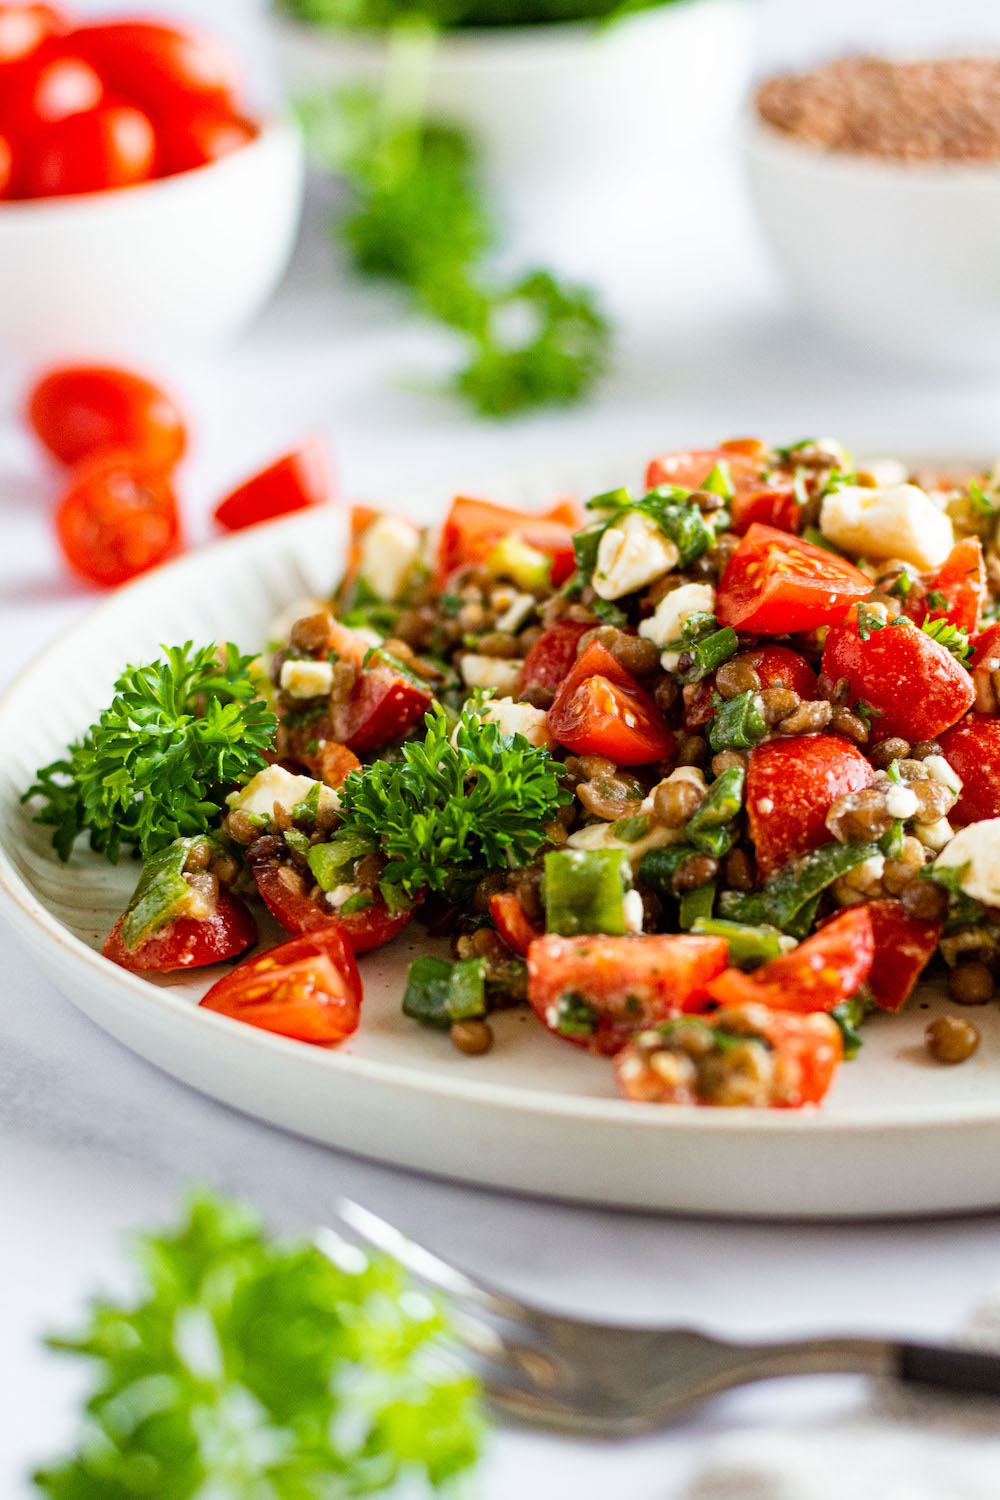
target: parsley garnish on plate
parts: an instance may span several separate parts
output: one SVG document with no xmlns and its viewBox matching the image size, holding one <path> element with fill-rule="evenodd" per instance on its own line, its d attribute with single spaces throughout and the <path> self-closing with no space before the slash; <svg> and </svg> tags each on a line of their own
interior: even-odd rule
<svg viewBox="0 0 1000 1500">
<path fill-rule="evenodd" d="M 21 798 L 43 797 L 46 803 L 35 821 L 53 826 L 53 843 L 61 859 L 68 859 L 78 834 L 89 829 L 91 847 L 116 863 L 122 846 L 136 845 L 145 857 L 179 838 L 195 836 L 208 830 L 218 820 L 221 804 L 213 795 L 262 770 L 278 722 L 268 705 L 258 697 L 249 669 L 254 657 L 241 655 L 232 643 L 226 645 L 224 662 L 213 645 L 196 648 L 192 642 L 164 649 L 163 660 L 126 668 L 115 684 L 115 699 L 81 740 L 70 746 L 66 756 L 37 771 L 38 780 Z"/>
<path fill-rule="evenodd" d="M 176 1232 L 141 1237 L 135 1254 L 145 1282 L 135 1302 L 94 1301 L 83 1333 L 50 1341 L 53 1348 L 86 1357 L 97 1369 L 77 1452 L 34 1476 L 38 1488 L 54 1500 L 209 1500 L 333 1500 L 388 1491 L 400 1480 L 424 1478 L 435 1489 L 471 1468 L 478 1454 L 481 1431 L 473 1381 L 443 1362 L 439 1342 L 447 1323 L 434 1301 L 411 1288 L 402 1269 L 389 1259 L 360 1256 L 344 1269 L 308 1243 L 283 1243 L 267 1237 L 253 1213 L 239 1205 L 200 1195 Z"/>
</svg>

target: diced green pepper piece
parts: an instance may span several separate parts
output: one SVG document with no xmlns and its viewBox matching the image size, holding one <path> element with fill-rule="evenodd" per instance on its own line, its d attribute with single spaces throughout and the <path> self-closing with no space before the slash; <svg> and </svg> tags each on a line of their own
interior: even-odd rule
<svg viewBox="0 0 1000 1500">
<path fill-rule="evenodd" d="M 193 845 L 213 842 L 203 837 L 181 838 L 146 858 L 136 887 L 123 918 L 121 933 L 125 945 L 132 950 L 182 912 L 191 898 L 191 889 L 183 875 L 183 869 Z"/>
<path fill-rule="evenodd" d="M 784 930 L 787 934 L 800 942 L 809 936 L 815 921 L 821 898 L 823 892 L 819 892 L 811 898 L 786 922 Z"/>
<path fill-rule="evenodd" d="M 566 1037 L 588 1037 L 593 1035 L 597 1029 L 598 1013 L 595 1007 L 581 995 L 572 992 L 562 996 L 557 1003 L 554 1030 L 560 1035 Z"/>
<path fill-rule="evenodd" d="M 461 960 L 453 965 L 449 984 L 448 1007 L 452 1022 L 481 1016 L 486 1013 L 485 992 L 486 960 L 482 957 Z"/>
<path fill-rule="evenodd" d="M 726 500 L 731 500 L 735 494 L 730 467 L 726 461 L 714 466 L 711 472 L 701 484 L 700 489 L 717 495 Z"/>
<path fill-rule="evenodd" d="M 792 931 L 790 924 L 835 880 L 879 853 L 877 844 L 845 844 L 833 842 L 787 863 L 768 883 L 763 891 L 746 894 L 734 891 L 722 892 L 719 903 L 721 916 L 751 924 L 770 923 L 786 931 Z"/>
<path fill-rule="evenodd" d="M 486 1013 L 485 994 L 485 958 L 469 959 L 453 964 L 429 955 L 422 955 L 410 965 L 402 1005 L 403 1013 L 412 1018 L 441 1029 L 447 1029 L 456 1021 L 482 1016 Z"/>
<path fill-rule="evenodd" d="M 339 914 L 346 916 L 352 915 L 367 909 L 376 903 L 374 898 L 365 892 L 360 892 L 348 898 L 339 908 Z"/>
<path fill-rule="evenodd" d="M 715 543 L 716 530 L 706 519 L 698 507 L 687 500 L 687 493 L 672 486 L 660 486 L 647 493 L 637 508 L 654 520 L 664 534 L 673 542 L 679 553 L 678 567 L 684 568 L 701 556 Z"/>
<path fill-rule="evenodd" d="M 689 643 L 681 643 L 681 649 L 693 656 L 692 665 L 676 675 L 683 684 L 691 684 L 702 680 L 738 651 L 739 645 L 737 634 L 730 626 L 714 630 Z"/>
<path fill-rule="evenodd" d="M 577 570 L 585 582 L 589 582 L 596 566 L 597 556 L 600 542 L 608 523 L 604 522 L 587 528 L 573 535 L 574 556 Z"/>
<path fill-rule="evenodd" d="M 624 851 L 616 849 L 590 850 L 565 849 L 550 852 L 545 857 L 544 894 L 546 909 L 546 931 L 569 936 L 590 933 L 624 935 L 627 931 L 623 898 L 632 885 L 630 862 Z"/>
<path fill-rule="evenodd" d="M 718 880 L 713 878 L 702 885 L 683 892 L 680 898 L 678 924 L 682 931 L 689 931 L 698 921 L 710 919 L 714 905 Z"/>
<path fill-rule="evenodd" d="M 750 749 L 767 735 L 768 727 L 762 715 L 763 704 L 759 692 L 748 690 L 720 706 L 709 727 L 709 742 L 713 752 L 717 753 L 727 749 Z"/>
<path fill-rule="evenodd" d="M 643 857 L 639 870 L 639 879 L 642 884 L 647 885 L 664 894 L 674 895 L 673 879 L 680 866 L 692 855 L 698 852 L 692 845 L 685 843 L 678 843 L 649 850 Z"/>
<path fill-rule="evenodd" d="M 544 553 L 527 543 L 516 533 L 511 533 L 499 540 L 488 555 L 485 564 L 487 570 L 493 577 L 510 579 L 521 589 L 531 591 L 547 587 L 551 578 L 551 559 Z"/>
<path fill-rule="evenodd" d="M 626 487 L 619 487 L 613 490 L 602 493 L 590 499 L 586 504 L 586 509 L 600 511 L 618 512 L 635 507 L 635 499 L 631 490 Z"/>
<path fill-rule="evenodd" d="M 745 969 L 751 969 L 782 955 L 781 934 L 777 928 L 765 925 L 751 926 L 721 918 L 703 917 L 696 920 L 691 929 L 694 935 L 725 937 L 728 943 L 730 964 Z"/>
<path fill-rule="evenodd" d="M 333 890 L 336 886 L 345 882 L 347 874 L 357 859 L 375 848 L 374 842 L 365 835 L 347 832 L 325 843 L 310 845 L 306 853 L 308 865 L 317 882 L 325 892 Z"/>
<path fill-rule="evenodd" d="M 713 782 L 700 806 L 687 823 L 684 837 L 696 848 L 717 858 L 728 852 L 733 842 L 734 832 L 731 826 L 742 807 L 745 781 L 745 767 L 735 766 L 726 771 Z"/>
<path fill-rule="evenodd" d="M 634 843 L 646 837 L 650 829 L 651 821 L 648 815 L 633 815 L 618 819 L 611 826 L 611 832 L 613 836 L 627 843 Z"/>
<path fill-rule="evenodd" d="M 860 995 L 856 995 L 840 1003 L 829 1012 L 831 1016 L 841 1030 L 844 1058 L 850 1060 L 855 1056 L 863 1043 L 859 1028 L 875 1007 L 873 1002 Z"/>
<path fill-rule="evenodd" d="M 307 857 L 311 847 L 309 836 L 296 828 L 290 828 L 284 831 L 283 836 L 288 846 L 296 852 Z"/>
<path fill-rule="evenodd" d="M 895 819 L 886 833 L 880 841 L 879 846 L 883 854 L 890 859 L 899 859 L 902 855 L 904 839 L 904 820 Z"/>
</svg>

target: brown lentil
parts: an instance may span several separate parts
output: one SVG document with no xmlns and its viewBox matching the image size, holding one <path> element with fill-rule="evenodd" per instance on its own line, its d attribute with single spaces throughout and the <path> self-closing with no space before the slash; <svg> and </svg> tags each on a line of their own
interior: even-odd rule
<svg viewBox="0 0 1000 1500">
<path fill-rule="evenodd" d="M 678 766 L 702 766 L 708 761 L 708 749 L 704 736 L 679 732 L 676 737 Z"/>
<path fill-rule="evenodd" d="M 942 783 L 928 779 L 909 782 L 910 789 L 917 799 L 917 809 L 914 815 L 917 821 L 924 823 L 934 823 L 949 812 L 957 800 L 955 793 Z"/>
<path fill-rule="evenodd" d="M 869 753 L 869 758 L 874 766 L 881 769 L 887 768 L 894 760 L 906 758 L 911 755 L 911 748 L 908 742 L 900 737 L 892 736 L 873 747 Z"/>
<path fill-rule="evenodd" d="M 260 830 L 247 813 L 239 808 L 229 813 L 225 821 L 225 830 L 234 841 L 247 847 L 259 838 Z"/>
<path fill-rule="evenodd" d="M 686 779 L 663 781 L 653 792 L 652 822 L 664 828 L 675 829 L 683 827 L 698 809 L 704 799 L 705 792 Z"/>
<path fill-rule="evenodd" d="M 678 893 L 694 889 L 705 884 L 716 876 L 719 866 L 718 860 L 704 853 L 697 853 L 689 856 L 679 867 L 674 874 L 672 882 L 674 891 Z"/>
<path fill-rule="evenodd" d="M 743 656 L 738 655 L 724 662 L 717 668 L 715 676 L 715 687 L 722 697 L 728 700 L 732 699 L 747 691 L 759 691 L 761 687 L 761 680 L 753 665 Z"/>
<path fill-rule="evenodd" d="M 211 856 L 210 848 L 206 843 L 198 842 L 191 847 L 186 856 L 183 868 L 185 872 L 199 871 L 208 868 Z"/>
<path fill-rule="evenodd" d="M 979 1046 L 980 1036 L 976 1027 L 962 1017 L 945 1016 L 938 1018 L 929 1024 L 925 1032 L 925 1041 L 928 1052 L 937 1061 L 948 1064 L 959 1064 L 972 1056 Z"/>
<path fill-rule="evenodd" d="M 902 891 L 900 899 L 904 912 L 909 916 L 921 919 L 936 920 L 944 916 L 948 905 L 948 897 L 945 890 L 933 882 L 925 880 L 915 880 Z"/>
<path fill-rule="evenodd" d="M 517 637 L 508 632 L 492 631 L 481 636 L 476 647 L 478 653 L 487 657 L 512 660 L 520 656 L 521 650 Z"/>
<path fill-rule="evenodd" d="M 993 975 L 985 963 L 976 959 L 959 963 L 949 971 L 948 988 L 952 999 L 963 1005 L 978 1005 L 987 1003 L 993 996 L 995 991 L 995 983 Z"/>
<path fill-rule="evenodd" d="M 819 733 L 829 724 L 833 710 L 830 704 L 824 700 L 800 702 L 797 708 L 778 722 L 778 732 L 784 735 L 801 735 Z"/>
<path fill-rule="evenodd" d="M 856 792 L 846 794 L 834 800 L 827 813 L 826 826 L 836 839 L 843 843 L 860 840 L 875 843 L 892 827 L 893 819 L 887 808 L 885 793 L 878 787 L 872 786 Z"/>
<path fill-rule="evenodd" d="M 667 717 L 673 713 L 681 697 L 681 689 L 672 677 L 664 675 L 656 685 L 652 693 L 653 700 L 660 713 Z"/>
<path fill-rule="evenodd" d="M 659 649 L 652 641 L 637 635 L 633 635 L 611 626 L 600 626 L 582 635 L 578 648 L 578 655 L 592 641 L 596 640 L 608 650 L 628 673 L 639 680 L 647 679 L 659 670 Z"/>
<path fill-rule="evenodd" d="M 726 771 L 740 767 L 745 768 L 748 763 L 748 758 L 745 753 L 735 750 L 724 750 L 714 756 L 711 763 L 713 774 L 717 777 L 723 775 Z"/>
<path fill-rule="evenodd" d="M 858 745 L 867 744 L 870 732 L 863 720 L 845 707 L 835 706 L 832 713 L 829 726 L 831 733 Z"/>
<path fill-rule="evenodd" d="M 330 612 L 324 609 L 296 621 L 292 626 L 289 639 L 291 645 L 294 649 L 311 654 L 322 649 L 328 644 L 333 624 L 333 618 Z"/>
<path fill-rule="evenodd" d="M 481 915 L 489 913 L 489 900 L 492 895 L 499 894 L 505 890 L 507 885 L 507 878 L 505 872 L 497 871 L 484 876 L 476 886 L 472 902 L 473 911 Z"/>
<path fill-rule="evenodd" d="M 596 816 L 609 822 L 636 812 L 643 799 L 642 789 L 634 782 L 619 775 L 598 778 L 581 783 L 576 790 L 576 796 L 585 808 Z"/>
<path fill-rule="evenodd" d="M 910 758 L 920 761 L 933 756 L 939 756 L 943 754 L 942 748 L 938 742 L 931 740 L 922 740 L 913 745 L 909 752 Z"/>
<path fill-rule="evenodd" d="M 483 1055 L 491 1049 L 494 1039 L 493 1031 L 486 1020 L 470 1019 L 453 1022 L 449 1032 L 451 1043 L 462 1053 L 469 1056 Z"/>
<path fill-rule="evenodd" d="M 755 862 L 747 851 L 737 848 L 730 851 L 725 860 L 725 878 L 728 886 L 741 891 L 749 891 L 755 888 L 756 882 Z"/>
<path fill-rule="evenodd" d="M 780 687 L 765 688 L 760 694 L 761 704 L 761 715 L 765 723 L 772 725 L 778 724 L 798 709 L 800 705 L 799 695 L 791 689 Z"/>
</svg>

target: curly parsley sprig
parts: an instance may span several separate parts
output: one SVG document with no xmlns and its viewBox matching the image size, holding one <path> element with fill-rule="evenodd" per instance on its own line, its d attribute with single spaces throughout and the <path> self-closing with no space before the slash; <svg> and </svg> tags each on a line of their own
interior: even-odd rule
<svg viewBox="0 0 1000 1500">
<path fill-rule="evenodd" d="M 44 797 L 45 805 L 35 820 L 53 827 L 53 843 L 61 859 L 68 859 L 77 835 L 89 829 L 91 847 L 116 863 L 122 846 L 136 845 L 145 857 L 180 837 L 193 837 L 208 830 L 218 819 L 222 803 L 214 795 L 263 768 L 276 728 L 276 716 L 256 694 L 249 670 L 254 657 L 241 655 L 230 642 L 221 662 L 213 644 L 195 649 L 192 642 L 164 649 L 164 659 L 145 665 L 127 667 L 115 684 L 115 698 L 83 738 L 69 747 L 68 755 L 37 771 L 38 780 L 21 798 Z"/>
<path fill-rule="evenodd" d="M 545 838 L 545 826 L 571 797 L 558 781 L 558 766 L 546 750 L 531 745 L 523 736 L 502 733 L 499 726 L 465 712 L 452 735 L 449 718 L 441 711 L 427 715 L 425 740 L 403 745 L 401 761 L 378 761 L 370 768 L 350 774 L 341 791 L 344 831 L 367 835 L 389 857 L 382 881 L 412 896 L 422 890 L 453 893 L 486 871 L 529 862 Z"/>
</svg>

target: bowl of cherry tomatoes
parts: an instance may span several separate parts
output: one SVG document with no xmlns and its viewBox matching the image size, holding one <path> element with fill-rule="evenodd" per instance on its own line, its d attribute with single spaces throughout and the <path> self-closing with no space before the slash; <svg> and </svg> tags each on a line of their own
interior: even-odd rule
<svg viewBox="0 0 1000 1500">
<path fill-rule="evenodd" d="M 239 68 L 218 42 L 198 31 L 150 21 L 76 22 L 60 8 L 17 0 L 0 0 L 0 282 L 9 292 L 0 301 L 0 356 L 24 358 L 204 349 L 223 343 L 251 320 L 277 286 L 293 247 L 302 195 L 303 155 L 299 133 L 285 120 L 253 118 L 242 104 Z"/>
</svg>

